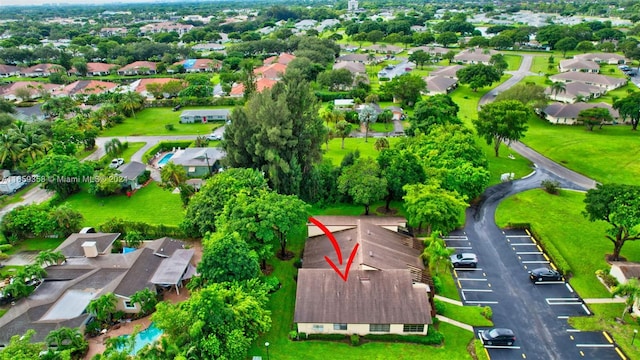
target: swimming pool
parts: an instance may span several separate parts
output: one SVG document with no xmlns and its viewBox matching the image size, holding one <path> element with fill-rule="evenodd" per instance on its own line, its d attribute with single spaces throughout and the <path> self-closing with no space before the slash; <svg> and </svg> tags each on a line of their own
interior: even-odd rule
<svg viewBox="0 0 640 360">
<path fill-rule="evenodd" d="M 159 160 L 157 164 L 160 165 L 164 165 L 169 162 L 169 161 L 172 157 L 175 154 L 173 153 L 167 153 Z"/>
<path fill-rule="evenodd" d="M 135 338 L 135 343 L 133 348 L 130 354 L 134 355 L 140 350 L 149 344 L 151 344 L 157 340 L 163 334 L 163 330 L 158 329 L 152 322 L 148 328 L 138 333 Z M 122 350 L 125 346 L 118 346 L 118 350 Z M 122 335 L 123 338 L 126 338 L 130 335 Z"/>
</svg>

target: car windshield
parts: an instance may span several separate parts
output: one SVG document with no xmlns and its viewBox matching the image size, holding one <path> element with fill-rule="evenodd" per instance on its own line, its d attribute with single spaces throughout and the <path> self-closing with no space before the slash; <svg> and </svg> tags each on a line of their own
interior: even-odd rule
<svg viewBox="0 0 640 360">
<path fill-rule="evenodd" d="M 491 338 L 496 338 L 501 335 L 500 334 L 498 330 L 497 332 L 497 329 L 493 329 L 489 331 L 489 334 Z"/>
</svg>

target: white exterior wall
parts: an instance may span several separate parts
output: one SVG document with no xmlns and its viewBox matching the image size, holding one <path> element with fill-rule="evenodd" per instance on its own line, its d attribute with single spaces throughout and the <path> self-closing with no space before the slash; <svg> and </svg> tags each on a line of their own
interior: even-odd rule
<svg viewBox="0 0 640 360">
<path fill-rule="evenodd" d="M 550 116 L 547 116 L 547 120 L 551 123 L 556 124 L 562 124 L 573 125 L 577 124 L 577 120 L 576 119 L 564 118 L 558 118 Z"/>
<path fill-rule="evenodd" d="M 360 335 L 375 334 L 386 334 L 409 335 L 413 335 L 417 334 L 426 335 L 429 325 L 425 324 L 423 332 L 403 332 L 404 324 L 390 324 L 390 332 L 369 332 L 369 324 L 347 324 L 347 330 L 334 330 L 334 323 L 322 323 L 318 324 L 308 323 L 298 323 L 298 333 L 315 334 L 356 334 Z M 323 330 L 314 329 L 314 326 L 320 326 L 321 325 Z"/>
</svg>

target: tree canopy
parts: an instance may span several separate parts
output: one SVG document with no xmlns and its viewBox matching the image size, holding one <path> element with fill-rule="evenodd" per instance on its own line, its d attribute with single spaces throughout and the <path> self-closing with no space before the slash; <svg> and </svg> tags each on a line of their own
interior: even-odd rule
<svg viewBox="0 0 640 360">
<path fill-rule="evenodd" d="M 459 226 L 462 214 L 468 205 L 462 197 L 456 192 L 449 191 L 441 188 L 438 183 L 430 183 L 428 184 L 420 184 L 406 185 L 404 189 L 406 193 L 404 197 L 407 220 L 411 226 L 416 227 L 420 230 L 423 224 L 427 224 L 427 233 L 438 232 L 445 234 Z"/>
<path fill-rule="evenodd" d="M 478 114 L 478 119 L 474 119 L 473 123 L 476 128 L 478 134 L 485 139 L 489 146 L 493 143 L 495 155 L 498 158 L 500 144 L 506 141 L 516 141 L 523 137 L 525 132 L 528 128 L 527 124 L 530 113 L 529 109 L 519 101 L 513 100 L 506 100 L 487 104 L 482 107 Z"/>
<path fill-rule="evenodd" d="M 621 117 L 625 118 L 630 120 L 632 126 L 632 130 L 637 130 L 638 124 L 640 120 L 640 92 L 635 92 L 622 99 L 615 101 L 613 105 L 614 109 L 618 110 Z"/>
<path fill-rule="evenodd" d="M 387 183 L 386 179 L 380 177 L 380 168 L 377 162 L 371 158 L 359 158 L 354 164 L 345 169 L 338 179 L 338 187 L 339 191 L 350 196 L 355 203 L 364 205 L 365 209 L 365 215 L 369 215 L 369 209 L 370 205 L 384 197 L 387 187 Z"/>
<path fill-rule="evenodd" d="M 429 132 L 431 126 L 435 125 L 454 124 L 463 124 L 457 116 L 460 107 L 452 100 L 450 96 L 443 94 L 436 94 L 438 95 L 430 96 L 416 104 L 413 115 L 409 116 L 409 123 L 412 125 L 405 131 L 407 135 L 412 136 L 418 131 L 425 133 Z"/>
<path fill-rule="evenodd" d="M 81 162 L 76 158 L 71 156 L 63 155 L 50 154 L 34 163 L 30 168 L 31 172 L 41 177 L 44 182 L 44 187 L 49 190 L 55 191 L 61 198 L 65 198 L 70 195 L 80 190 L 80 184 L 94 172 L 90 165 Z"/>
<path fill-rule="evenodd" d="M 500 72 L 493 66 L 481 64 L 476 64 L 472 65 L 469 65 L 457 71 L 456 75 L 458 78 L 461 84 L 469 84 L 470 88 L 475 92 L 482 87 L 488 86 L 500 80 L 501 76 Z"/>
<path fill-rule="evenodd" d="M 257 277 L 260 272 L 258 261 L 258 257 L 255 251 L 250 251 L 248 246 L 244 240 L 236 233 L 218 233 L 208 234 L 203 238 L 204 249 L 203 250 L 202 259 L 198 265 L 198 271 L 205 280 L 216 283 L 223 282 L 228 282 L 249 280 Z"/>
</svg>

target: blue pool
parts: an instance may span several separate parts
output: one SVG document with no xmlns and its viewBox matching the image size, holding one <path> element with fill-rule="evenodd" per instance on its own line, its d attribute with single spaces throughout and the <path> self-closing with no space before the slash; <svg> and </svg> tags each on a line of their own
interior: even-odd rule
<svg viewBox="0 0 640 360">
<path fill-rule="evenodd" d="M 135 338 L 135 342 L 133 350 L 129 354 L 134 355 L 140 350 L 149 344 L 151 344 L 157 340 L 161 336 L 163 332 L 159 329 L 158 329 L 152 322 L 148 328 L 138 333 Z M 122 350 L 124 346 L 118 346 L 118 350 Z M 124 338 L 128 337 L 128 335 L 123 335 Z"/>
<path fill-rule="evenodd" d="M 167 153 L 158 161 L 158 165 L 163 165 L 169 162 L 169 161 L 172 157 L 175 154 L 173 153 Z"/>
</svg>

